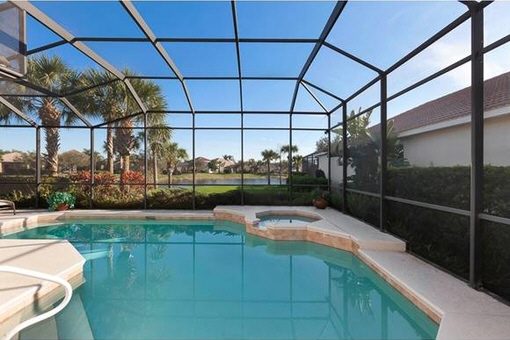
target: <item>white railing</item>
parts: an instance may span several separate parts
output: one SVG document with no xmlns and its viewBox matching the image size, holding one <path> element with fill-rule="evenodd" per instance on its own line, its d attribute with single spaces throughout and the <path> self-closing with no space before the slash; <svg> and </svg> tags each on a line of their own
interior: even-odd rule
<svg viewBox="0 0 510 340">
<path fill-rule="evenodd" d="M 31 270 L 9 266 L 0 266 L 0 272 L 4 272 L 17 274 L 36 278 L 57 283 L 63 286 L 65 290 L 65 296 L 62 302 L 55 308 L 49 311 L 25 321 L 20 324 L 0 338 L 2 340 L 11 340 L 17 333 L 26 328 L 39 322 L 49 318 L 55 315 L 65 308 L 71 299 L 72 295 L 72 286 L 65 280 L 55 276 Z"/>
</svg>

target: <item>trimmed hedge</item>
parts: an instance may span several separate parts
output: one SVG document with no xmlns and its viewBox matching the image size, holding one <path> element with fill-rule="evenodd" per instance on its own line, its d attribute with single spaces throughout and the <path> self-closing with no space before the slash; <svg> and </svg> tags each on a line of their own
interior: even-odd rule
<svg viewBox="0 0 510 340">
<path fill-rule="evenodd" d="M 291 176 L 293 191 L 309 191 L 315 188 L 319 188 L 322 189 L 327 190 L 328 180 L 327 178 L 319 177 L 313 177 L 307 174 L 293 173 Z M 289 180 L 288 178 L 286 184 L 289 184 Z"/>
<path fill-rule="evenodd" d="M 428 167 L 392 168 L 388 169 L 387 195 L 461 209 L 469 210 L 470 202 L 470 167 L 457 166 L 455 167 Z M 510 167 L 486 165 L 484 169 L 483 181 L 484 185 L 484 212 L 489 214 L 506 217 L 510 217 Z"/>
<path fill-rule="evenodd" d="M 406 240 L 410 251 L 466 279 L 469 275 L 469 217 L 457 215 L 395 202 L 387 201 L 387 231 Z M 387 195 L 466 210 L 470 208 L 470 167 L 430 167 L 388 168 Z M 484 232 L 484 250 L 483 281 L 484 287 L 510 300 L 510 230 L 510 226 L 487 222 L 483 222 Z M 484 176 L 483 211 L 488 214 L 510 218 L 510 167 L 494 166 L 484 166 Z M 370 196 L 348 193 L 348 207 L 351 214 L 377 227 L 379 220 L 379 200 Z"/>
</svg>

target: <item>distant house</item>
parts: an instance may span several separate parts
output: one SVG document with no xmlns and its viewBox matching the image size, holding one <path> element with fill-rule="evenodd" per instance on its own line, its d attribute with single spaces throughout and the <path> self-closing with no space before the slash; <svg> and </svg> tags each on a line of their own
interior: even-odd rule
<svg viewBox="0 0 510 340">
<path fill-rule="evenodd" d="M 208 164 L 210 161 L 210 159 L 203 157 L 197 157 L 196 159 L 195 157 L 196 172 L 208 172 L 209 170 Z M 188 160 L 190 161 L 185 161 L 180 163 L 177 168 L 178 171 L 182 173 L 192 173 L 193 171 L 193 160 Z"/>
<path fill-rule="evenodd" d="M 12 153 L 7 153 L 1 156 L 0 157 L 0 173 L 2 174 L 11 175 L 20 174 L 21 172 L 25 172 L 30 169 L 30 165 L 26 164 L 22 161 L 23 157 L 23 154 L 19 152 L 10 152 Z"/>
<path fill-rule="evenodd" d="M 393 118 L 394 128 L 404 147 L 404 155 L 412 166 L 442 166 L 469 165 L 471 158 L 470 140 L 471 88 L 469 87 L 431 101 L 403 113 Z M 510 72 L 484 81 L 484 163 L 495 165 L 510 165 Z"/>
<path fill-rule="evenodd" d="M 232 160 L 225 160 L 224 158 L 220 157 L 215 159 L 214 159 L 211 161 L 216 161 L 218 165 L 217 173 L 232 172 L 234 172 L 233 169 L 236 165 L 236 162 Z"/>
<path fill-rule="evenodd" d="M 404 148 L 404 156 L 412 166 L 441 166 L 470 165 L 471 159 L 471 128 L 470 124 L 471 104 L 471 88 L 468 87 L 433 100 L 407 111 L 392 118 L 394 129 Z M 499 166 L 510 166 L 510 72 L 485 80 L 484 87 L 484 163 Z M 304 157 L 304 167 L 312 176 L 317 169 L 322 169 L 329 178 L 327 152 L 316 152 Z M 341 167 L 338 166 L 338 157 L 332 157 L 331 161 L 332 167 L 331 179 L 333 184 L 339 184 L 342 180 Z M 372 131 L 378 129 L 379 125 L 371 127 Z M 348 176 L 354 171 L 348 167 Z"/>
</svg>

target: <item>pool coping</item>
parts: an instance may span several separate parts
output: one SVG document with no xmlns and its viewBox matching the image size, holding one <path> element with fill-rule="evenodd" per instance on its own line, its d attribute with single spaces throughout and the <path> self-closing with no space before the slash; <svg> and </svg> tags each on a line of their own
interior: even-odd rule
<svg viewBox="0 0 510 340">
<path fill-rule="evenodd" d="M 95 219 L 99 218 L 120 219 L 137 219 L 224 220 L 238 223 L 244 226 L 247 233 L 274 240 L 283 240 L 306 241 L 320 244 L 351 252 L 431 318 L 440 325 L 436 339 L 510 339 L 510 307 L 498 301 L 487 294 L 469 288 L 466 283 L 405 252 L 405 243 L 362 222 L 332 209 L 319 210 L 312 207 L 236 206 L 218 206 L 213 210 L 201 211 L 143 210 L 121 211 L 81 210 L 61 212 L 39 212 L 26 216 L 22 213 L 17 217 L 0 215 L 0 234 L 11 233 L 31 228 L 40 223 L 61 222 L 70 219 Z M 303 216 L 320 215 L 320 220 L 300 225 L 267 225 L 266 229 L 259 229 L 257 215 L 262 213 L 281 214 L 297 214 Z"/>
<path fill-rule="evenodd" d="M 37 271 L 56 276 L 66 280 L 75 288 L 83 283 L 83 267 L 85 260 L 77 250 L 67 240 L 28 240 L 6 239 L 0 241 L 0 264 Z M 10 273 L 0 272 L 0 334 L 4 331 L 8 331 L 9 326 L 14 326 L 21 321 L 31 317 L 44 306 L 48 306 L 62 297 L 64 292 L 62 287 L 56 283 Z M 38 301 L 37 306 L 34 301 Z"/>
</svg>

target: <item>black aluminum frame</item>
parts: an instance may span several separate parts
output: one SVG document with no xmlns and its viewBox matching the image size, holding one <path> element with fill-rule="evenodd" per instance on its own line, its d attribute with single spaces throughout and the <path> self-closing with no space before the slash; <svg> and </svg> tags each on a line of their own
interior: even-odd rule
<svg viewBox="0 0 510 340">
<path fill-rule="evenodd" d="M 380 230 L 385 231 L 387 202 L 392 201 L 454 214 L 470 217 L 470 285 L 475 288 L 481 288 L 482 239 L 481 220 L 510 225 L 510 218 L 482 214 L 483 150 L 483 55 L 510 42 L 510 34 L 485 47 L 483 43 L 483 10 L 493 1 L 459 1 L 468 7 L 465 12 L 390 67 L 384 70 L 328 42 L 327 38 L 348 2 L 338 0 L 318 39 L 258 38 L 240 38 L 238 32 L 236 2 L 231 0 L 231 8 L 234 33 L 234 38 L 181 38 L 157 37 L 131 2 L 127 0 L 120 0 L 123 7 L 144 34 L 146 38 L 75 37 L 41 11 L 28 2 L 12 2 L 17 6 L 59 36 L 61 40 L 26 51 L 30 55 L 68 44 L 74 47 L 113 75 L 112 80 L 95 86 L 103 86 L 115 81 L 123 81 L 140 107 L 140 111 L 116 121 L 144 114 L 144 125 L 140 129 L 147 130 L 147 114 L 192 114 L 192 123 L 190 127 L 176 127 L 171 129 L 192 130 L 192 158 L 195 163 L 195 130 L 241 130 L 241 167 L 244 168 L 244 130 L 274 130 L 289 131 L 289 143 L 292 147 L 292 131 L 325 131 L 330 142 L 333 129 L 342 126 L 342 155 L 348 155 L 347 138 L 347 122 L 380 106 L 381 157 L 380 186 L 378 193 L 366 192 L 347 187 L 347 162 L 342 163 L 343 182 L 341 190 L 344 213 L 348 213 L 348 191 L 378 198 L 380 202 Z M 467 63 L 471 61 L 471 93 L 472 101 L 471 124 L 471 202 L 469 211 L 386 195 L 386 143 L 387 103 Z M 386 80 L 389 75 L 421 52 L 468 20 L 471 20 L 471 53 L 466 57 L 407 87 L 388 97 Z M 299 75 L 295 77 L 243 77 L 240 49 L 240 43 L 315 44 Z M 237 77 L 184 77 L 163 46 L 161 42 L 190 43 L 233 43 L 236 47 Z M 321 48 L 326 48 L 363 66 L 376 74 L 375 78 L 345 99 L 305 79 L 307 72 Z M 150 42 L 175 76 L 147 76 L 127 77 L 85 45 L 86 41 L 119 42 Z M 239 85 L 240 111 L 201 111 L 195 110 L 186 85 L 187 80 L 237 80 Z M 243 80 L 278 81 L 296 81 L 290 111 L 245 111 L 243 101 Z M 130 83 L 132 78 L 179 80 L 190 110 L 156 112 L 147 109 Z M 66 94 L 55 93 L 19 78 L 17 82 L 46 96 L 59 98 L 86 126 L 61 128 L 89 128 L 91 156 L 94 151 L 94 132 L 104 127 L 108 122 L 93 125 L 68 101 L 68 97 L 87 91 L 94 87 L 83 88 Z M 5 99 L 16 95 L 0 95 L 0 105 L 5 105 L 28 125 L 13 124 L 0 126 L 12 128 L 34 128 L 36 132 L 36 184 L 38 194 L 41 183 L 41 151 L 40 130 L 48 126 L 39 125 Z M 244 126 L 244 114 L 289 114 L 289 128 L 253 128 Z M 241 114 L 241 127 L 196 127 L 195 114 Z M 348 105 L 353 99 L 380 81 L 380 102 L 348 118 Z M 328 115 L 327 129 L 297 128 L 292 127 L 292 117 L 299 114 L 316 115 Z M 325 112 L 294 112 L 298 91 L 301 86 Z M 327 109 L 314 94 L 312 88 L 340 102 L 331 110 Z M 147 185 L 153 184 L 147 182 L 147 135 L 145 132 L 144 143 L 145 184 L 144 208 L 147 208 Z M 342 108 L 342 121 L 332 125 L 331 115 Z M 196 180 L 193 172 L 193 210 L 195 206 Z M 90 170 L 95 171 L 94 157 L 90 157 Z M 328 169 L 331 174 L 331 157 L 328 157 Z M 95 190 L 91 190 L 91 204 Z M 292 196 L 292 183 L 288 184 Z M 93 177 L 89 186 L 94 187 Z M 244 182 L 240 191 L 244 193 Z M 244 205 L 244 194 L 240 202 Z"/>
</svg>

